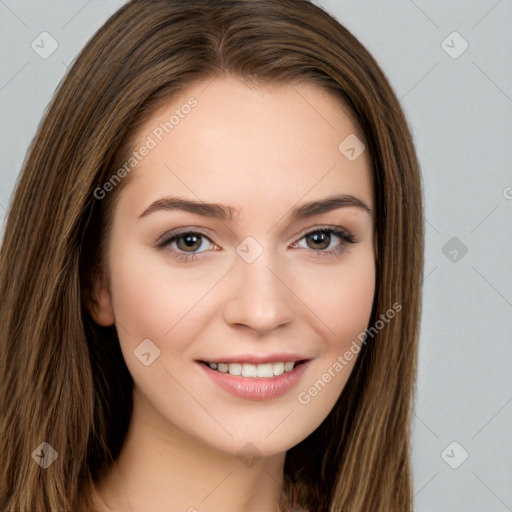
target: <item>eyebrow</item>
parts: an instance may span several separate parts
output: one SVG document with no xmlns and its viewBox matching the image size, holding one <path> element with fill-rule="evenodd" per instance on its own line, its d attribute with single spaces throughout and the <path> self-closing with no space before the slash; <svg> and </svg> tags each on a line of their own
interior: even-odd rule
<svg viewBox="0 0 512 512">
<path fill-rule="evenodd" d="M 155 201 L 138 217 L 141 218 L 158 211 L 167 211 L 180 210 L 207 217 L 218 219 L 222 221 L 231 221 L 240 214 L 240 209 L 227 205 L 197 201 L 178 197 L 166 197 Z M 295 221 L 307 218 L 334 210 L 343 207 L 356 207 L 371 215 L 372 211 L 368 205 L 353 195 L 341 194 L 343 195 L 333 195 L 326 198 L 305 203 L 292 209 L 288 216 L 291 221 Z"/>
</svg>

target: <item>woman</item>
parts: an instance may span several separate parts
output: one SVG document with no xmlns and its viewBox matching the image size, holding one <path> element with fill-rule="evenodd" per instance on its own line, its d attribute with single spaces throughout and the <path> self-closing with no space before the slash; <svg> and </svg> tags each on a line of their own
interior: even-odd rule
<svg viewBox="0 0 512 512">
<path fill-rule="evenodd" d="M 409 462 L 409 425 L 415 373 L 423 258 L 422 203 L 418 163 L 403 112 L 382 71 L 361 44 L 331 16 L 307 0 L 234 0 L 206 1 L 133 0 L 117 11 L 88 43 L 62 83 L 29 151 L 10 210 L 1 253 L 0 294 L 1 433 L 0 508 L 6 511 L 169 511 L 412 511 L 412 489 Z"/>
</svg>

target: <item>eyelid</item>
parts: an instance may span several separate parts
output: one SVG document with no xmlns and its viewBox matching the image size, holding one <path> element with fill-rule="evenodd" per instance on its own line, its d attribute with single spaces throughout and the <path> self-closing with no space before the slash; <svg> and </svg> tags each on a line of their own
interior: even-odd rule
<svg viewBox="0 0 512 512">
<path fill-rule="evenodd" d="M 355 243 L 356 241 L 351 231 L 341 226 L 337 225 L 321 225 L 312 228 L 308 228 L 302 232 L 298 236 L 298 240 L 299 240 L 308 235 L 314 233 L 324 231 L 328 231 L 333 232 L 338 236 L 344 235 L 346 238 L 351 240 L 351 243 Z"/>
<path fill-rule="evenodd" d="M 155 245 L 157 247 L 163 246 L 170 242 L 174 238 L 184 234 L 196 234 L 200 235 L 214 243 L 211 237 L 211 235 L 207 234 L 208 229 L 192 226 L 188 226 L 186 227 L 173 229 L 165 233 L 156 240 Z"/>
</svg>

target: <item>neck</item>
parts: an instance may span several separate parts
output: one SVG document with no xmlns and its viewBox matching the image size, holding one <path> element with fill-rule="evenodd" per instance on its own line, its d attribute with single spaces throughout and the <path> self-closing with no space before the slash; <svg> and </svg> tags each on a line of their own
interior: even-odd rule
<svg viewBox="0 0 512 512">
<path fill-rule="evenodd" d="M 144 510 L 150 512 L 242 512 L 275 512 L 279 510 L 285 453 L 261 458 L 255 463 L 221 451 L 189 436 L 184 432 L 164 419 L 145 399 L 141 394 L 134 390 L 134 404 L 132 418 L 123 448 L 113 467 L 100 478 L 96 485 L 95 498 L 102 512 L 124 512 Z"/>
</svg>

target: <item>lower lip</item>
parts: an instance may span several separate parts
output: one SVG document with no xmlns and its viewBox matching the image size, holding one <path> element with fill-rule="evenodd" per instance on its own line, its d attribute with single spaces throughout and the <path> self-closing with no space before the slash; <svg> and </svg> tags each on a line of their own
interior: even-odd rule
<svg viewBox="0 0 512 512">
<path fill-rule="evenodd" d="M 282 375 L 266 378 L 252 378 L 237 376 L 211 369 L 208 365 L 202 363 L 198 363 L 209 378 L 223 389 L 236 397 L 249 400 L 261 401 L 279 397 L 285 394 L 298 383 L 311 361 L 307 361 L 296 366 L 292 371 L 283 373 Z"/>
</svg>

